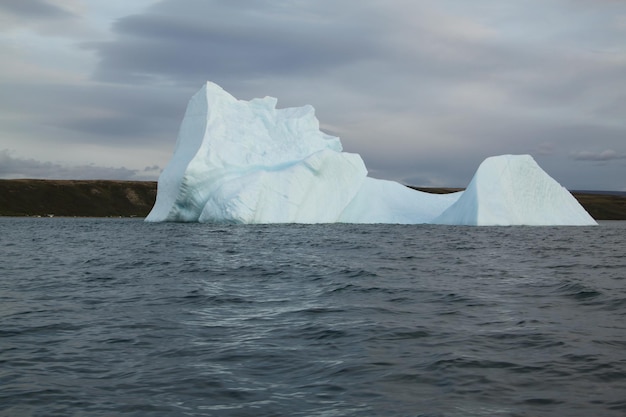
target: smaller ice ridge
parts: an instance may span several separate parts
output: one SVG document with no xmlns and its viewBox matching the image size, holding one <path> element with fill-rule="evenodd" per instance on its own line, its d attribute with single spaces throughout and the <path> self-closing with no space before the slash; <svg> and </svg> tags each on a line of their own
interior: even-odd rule
<svg viewBox="0 0 626 417">
<path fill-rule="evenodd" d="M 487 158 L 480 166 L 465 191 L 451 194 L 438 195 L 413 190 L 396 182 L 370 178 L 360 155 L 343 152 L 339 138 L 321 132 L 312 106 L 276 109 L 277 99 L 269 97 L 247 101 L 238 100 L 214 83 L 208 82 L 191 98 L 181 125 L 173 156 L 159 178 L 157 200 L 146 220 L 153 222 L 165 221 L 235 223 L 373 223 L 475 225 L 592 225 L 597 224 L 571 194 L 540 168 L 530 155 L 504 155 Z"/>
</svg>

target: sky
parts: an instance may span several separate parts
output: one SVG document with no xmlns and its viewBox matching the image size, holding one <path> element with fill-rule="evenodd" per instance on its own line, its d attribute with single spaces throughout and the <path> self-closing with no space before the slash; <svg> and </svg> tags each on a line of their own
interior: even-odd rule
<svg viewBox="0 0 626 417">
<path fill-rule="evenodd" d="M 278 97 L 278 108 L 313 105 L 323 131 L 340 137 L 345 151 L 361 154 L 371 176 L 418 186 L 465 187 L 484 158 L 501 154 L 531 154 L 545 171 L 570 190 L 626 190 L 626 0 L 358 0 L 3 0 L 0 9 L 0 178 L 110 179 L 155 180 L 170 159 L 188 100 L 207 81 L 215 82 L 241 100 L 267 96 Z"/>
</svg>

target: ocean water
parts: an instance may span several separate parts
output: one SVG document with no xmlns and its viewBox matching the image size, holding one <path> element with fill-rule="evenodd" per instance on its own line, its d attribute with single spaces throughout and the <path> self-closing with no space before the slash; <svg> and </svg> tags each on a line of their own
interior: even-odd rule
<svg viewBox="0 0 626 417">
<path fill-rule="evenodd" d="M 597 227 L 476 227 L 373 225 L 280 225 L 234 226 L 197 224 L 149 224 L 137 219 L 0 218 L 0 416 L 570 416 L 626 416 L 626 222 L 606 222 Z"/>
</svg>

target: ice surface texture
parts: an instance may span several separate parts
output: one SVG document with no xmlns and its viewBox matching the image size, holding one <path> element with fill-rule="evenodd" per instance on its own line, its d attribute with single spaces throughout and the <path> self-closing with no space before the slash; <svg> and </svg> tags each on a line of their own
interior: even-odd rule
<svg viewBox="0 0 626 417">
<path fill-rule="evenodd" d="M 395 182 L 370 178 L 360 155 L 343 152 L 339 138 L 327 135 L 319 130 L 319 123 L 311 106 L 276 109 L 277 99 L 269 97 L 247 101 L 238 100 L 217 85 L 209 82 L 190 99 L 180 130 L 173 157 L 159 178 L 156 202 L 146 221 L 164 221 L 246 223 L 424 223 L 482 225 L 586 225 L 597 224 L 570 194 L 542 170 L 529 155 L 506 155 L 489 158 L 482 163 L 465 192 L 438 195 L 415 191 Z"/>
</svg>

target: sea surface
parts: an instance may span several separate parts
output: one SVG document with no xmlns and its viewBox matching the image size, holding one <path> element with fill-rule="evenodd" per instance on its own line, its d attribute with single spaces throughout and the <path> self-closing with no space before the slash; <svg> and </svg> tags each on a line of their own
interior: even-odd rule
<svg viewBox="0 0 626 417">
<path fill-rule="evenodd" d="M 0 416 L 341 416 L 626 416 L 626 222 L 605 222 L 596 227 L 465 227 L 421 225 L 260 225 L 156 224 L 130 219 L 0 218 Z"/>
</svg>

